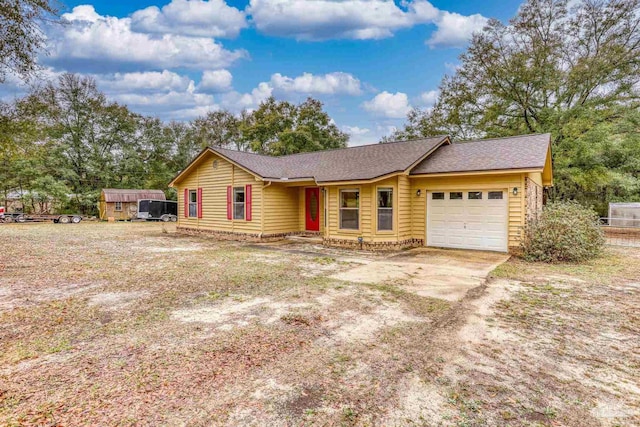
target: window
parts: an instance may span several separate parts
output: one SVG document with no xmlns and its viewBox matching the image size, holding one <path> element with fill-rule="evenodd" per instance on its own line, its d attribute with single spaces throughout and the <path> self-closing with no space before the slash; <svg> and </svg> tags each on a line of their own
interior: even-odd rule
<svg viewBox="0 0 640 427">
<path fill-rule="evenodd" d="M 245 219 L 245 187 L 234 187 L 233 192 L 233 219 L 241 219 L 239 220 Z"/>
<path fill-rule="evenodd" d="M 197 191 L 195 190 L 190 190 L 189 193 L 189 217 L 197 217 Z"/>
<path fill-rule="evenodd" d="M 452 200 L 461 200 L 462 198 L 463 193 L 461 192 L 450 192 L 449 195 L 449 199 Z"/>
<path fill-rule="evenodd" d="M 378 207 L 378 231 L 393 230 L 393 190 L 390 188 L 380 188 L 377 193 Z"/>
<path fill-rule="evenodd" d="M 444 197 L 445 193 L 443 192 L 436 192 L 432 193 L 432 200 L 443 200 L 446 198 Z"/>
<path fill-rule="evenodd" d="M 503 199 L 503 192 L 501 191 L 492 191 L 488 192 L 488 199 L 491 200 L 499 200 Z"/>
<path fill-rule="evenodd" d="M 472 192 L 468 192 L 468 199 L 471 200 L 481 200 L 482 198 L 482 192 L 480 191 L 476 191 Z"/>
<path fill-rule="evenodd" d="M 122 211 L 122 202 L 115 202 L 115 211 L 119 211 L 118 212 Z"/>
<path fill-rule="evenodd" d="M 349 189 L 347 190 L 340 190 L 340 229 L 346 229 L 359 230 L 359 189 Z"/>
</svg>

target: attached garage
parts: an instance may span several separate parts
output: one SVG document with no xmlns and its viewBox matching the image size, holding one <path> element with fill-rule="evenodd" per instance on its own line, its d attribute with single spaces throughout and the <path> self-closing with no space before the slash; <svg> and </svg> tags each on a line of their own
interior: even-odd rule
<svg viewBox="0 0 640 427">
<path fill-rule="evenodd" d="M 427 191 L 427 233 L 426 240 L 428 246 L 497 251 L 508 251 L 508 204 L 507 189 L 484 190 L 468 189 L 461 190 L 433 191 Z"/>
</svg>

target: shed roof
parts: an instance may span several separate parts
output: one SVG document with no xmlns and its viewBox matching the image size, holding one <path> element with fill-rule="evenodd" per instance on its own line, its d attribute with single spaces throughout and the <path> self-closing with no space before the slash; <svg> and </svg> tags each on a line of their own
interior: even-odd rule
<svg viewBox="0 0 640 427">
<path fill-rule="evenodd" d="M 418 162 L 440 145 L 449 142 L 447 135 L 413 140 L 352 147 L 348 148 L 304 153 L 275 157 L 243 152 L 215 147 L 209 149 L 231 160 L 262 178 L 269 179 L 313 179 L 317 182 L 350 181 L 369 180 L 397 172 L 405 171 Z"/>
<path fill-rule="evenodd" d="M 544 169 L 551 138 L 549 133 L 479 140 L 464 142 L 458 142 L 441 147 L 412 170 L 410 174 L 428 174 L 454 172 L 466 172 L 521 169 Z"/>
<path fill-rule="evenodd" d="M 138 189 L 103 189 L 102 192 L 103 193 L 105 202 L 136 202 L 141 199 L 167 200 L 162 190 Z"/>
</svg>

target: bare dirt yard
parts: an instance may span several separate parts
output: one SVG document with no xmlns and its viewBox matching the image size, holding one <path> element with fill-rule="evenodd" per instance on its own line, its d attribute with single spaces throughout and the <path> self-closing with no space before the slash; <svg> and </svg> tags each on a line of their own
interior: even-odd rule
<svg viewBox="0 0 640 427">
<path fill-rule="evenodd" d="M 77 225 L 32 224 L 0 226 L 0 425 L 72 426 L 76 425 L 435 426 L 640 426 L 640 249 L 609 247 L 603 257 L 584 265 L 536 265 L 512 259 L 494 269 L 484 281 L 493 255 L 471 252 L 418 250 L 386 255 L 324 249 L 305 243 L 259 245 L 177 235 L 172 224 L 85 223 Z"/>
</svg>

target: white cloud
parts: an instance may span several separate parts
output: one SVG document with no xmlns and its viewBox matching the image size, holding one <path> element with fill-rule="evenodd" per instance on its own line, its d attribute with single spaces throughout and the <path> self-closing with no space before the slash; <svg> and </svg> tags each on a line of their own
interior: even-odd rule
<svg viewBox="0 0 640 427">
<path fill-rule="evenodd" d="M 168 92 L 148 94 L 136 93 L 119 94 L 110 96 L 113 99 L 119 102 L 134 107 L 133 109 L 137 111 L 141 108 L 152 107 L 157 111 L 178 109 L 180 108 L 198 106 L 209 106 L 214 104 L 214 99 L 212 95 L 205 94 L 186 91 L 179 92 L 175 91 L 168 91 Z"/>
<path fill-rule="evenodd" d="M 207 69 L 227 66 L 248 54 L 242 50 L 228 51 L 210 38 L 196 37 L 189 37 L 167 34 L 156 36 L 134 32 L 131 28 L 131 18 L 120 18 L 98 15 L 92 5 L 75 6 L 71 13 L 62 14 L 62 19 L 68 24 L 49 28 L 50 57 L 42 58 L 47 62 L 64 65 L 67 69 L 101 71 L 112 69 L 120 71 L 127 66 L 146 66 L 169 69 L 176 68 Z"/>
<path fill-rule="evenodd" d="M 432 90 L 425 92 L 421 93 L 419 99 L 420 99 L 420 103 L 424 105 L 429 107 L 433 106 L 436 102 L 438 98 L 439 92 L 436 90 Z"/>
<path fill-rule="evenodd" d="M 471 38 L 473 33 L 481 30 L 489 20 L 480 14 L 464 16 L 457 13 L 453 13 L 444 11 L 436 22 L 437 29 L 425 43 L 431 48 L 444 47 L 463 47 Z"/>
<path fill-rule="evenodd" d="M 146 71 L 148 72 L 117 73 L 110 75 L 97 75 L 95 76 L 99 89 L 109 93 L 118 93 L 136 91 L 144 92 L 153 91 L 164 91 L 168 90 L 177 91 L 185 91 L 191 86 L 193 86 L 193 82 L 189 77 L 180 75 L 171 71 L 165 70 L 161 72 Z"/>
<path fill-rule="evenodd" d="M 273 89 L 267 82 L 262 82 L 249 93 L 241 93 L 234 91 L 223 94 L 221 100 L 221 105 L 226 108 L 234 112 L 238 112 L 244 109 L 253 110 L 263 101 L 272 96 Z"/>
<path fill-rule="evenodd" d="M 215 93 L 220 92 L 225 92 L 231 90 L 232 86 L 232 75 L 227 69 L 223 69 L 219 70 L 208 70 L 203 72 L 201 80 L 198 89 L 204 91 L 210 91 Z"/>
<path fill-rule="evenodd" d="M 211 0 L 207 1 L 197 0 L 174 0 L 160 9 L 154 5 L 135 12 L 131 17 L 131 28 L 137 32 L 172 34 L 206 37 L 236 37 L 241 30 L 247 27 L 247 24 L 244 13 L 236 8 L 228 6 L 224 0 Z"/>
<path fill-rule="evenodd" d="M 353 136 L 356 135 L 364 135 L 370 133 L 370 129 L 366 128 L 361 128 L 357 126 L 346 126 L 346 125 L 342 127 L 343 131 Z"/>
<path fill-rule="evenodd" d="M 397 92 L 394 94 L 385 91 L 378 94 L 372 99 L 363 103 L 362 106 L 365 110 L 377 116 L 389 118 L 404 118 L 408 114 L 412 107 L 409 104 L 407 94 L 401 92 Z"/>
<path fill-rule="evenodd" d="M 337 72 L 321 75 L 314 75 L 310 73 L 304 73 L 300 76 L 293 78 L 281 75 L 279 72 L 271 76 L 270 84 L 273 88 L 280 91 L 289 93 L 320 94 L 337 94 L 360 95 L 362 92 L 360 81 L 349 73 Z"/>
<path fill-rule="evenodd" d="M 438 9 L 427 0 L 405 0 L 398 5 L 394 0 L 251 0 L 246 12 L 251 15 L 253 23 L 258 30 L 266 34 L 306 40 L 349 39 L 378 39 L 390 37 L 398 30 L 412 27 L 416 25 L 434 25 L 438 28 L 428 42 L 430 47 L 443 46 L 447 47 L 458 46 L 469 38 L 473 30 L 480 29 L 487 19 L 479 15 L 465 16 Z"/>
</svg>

